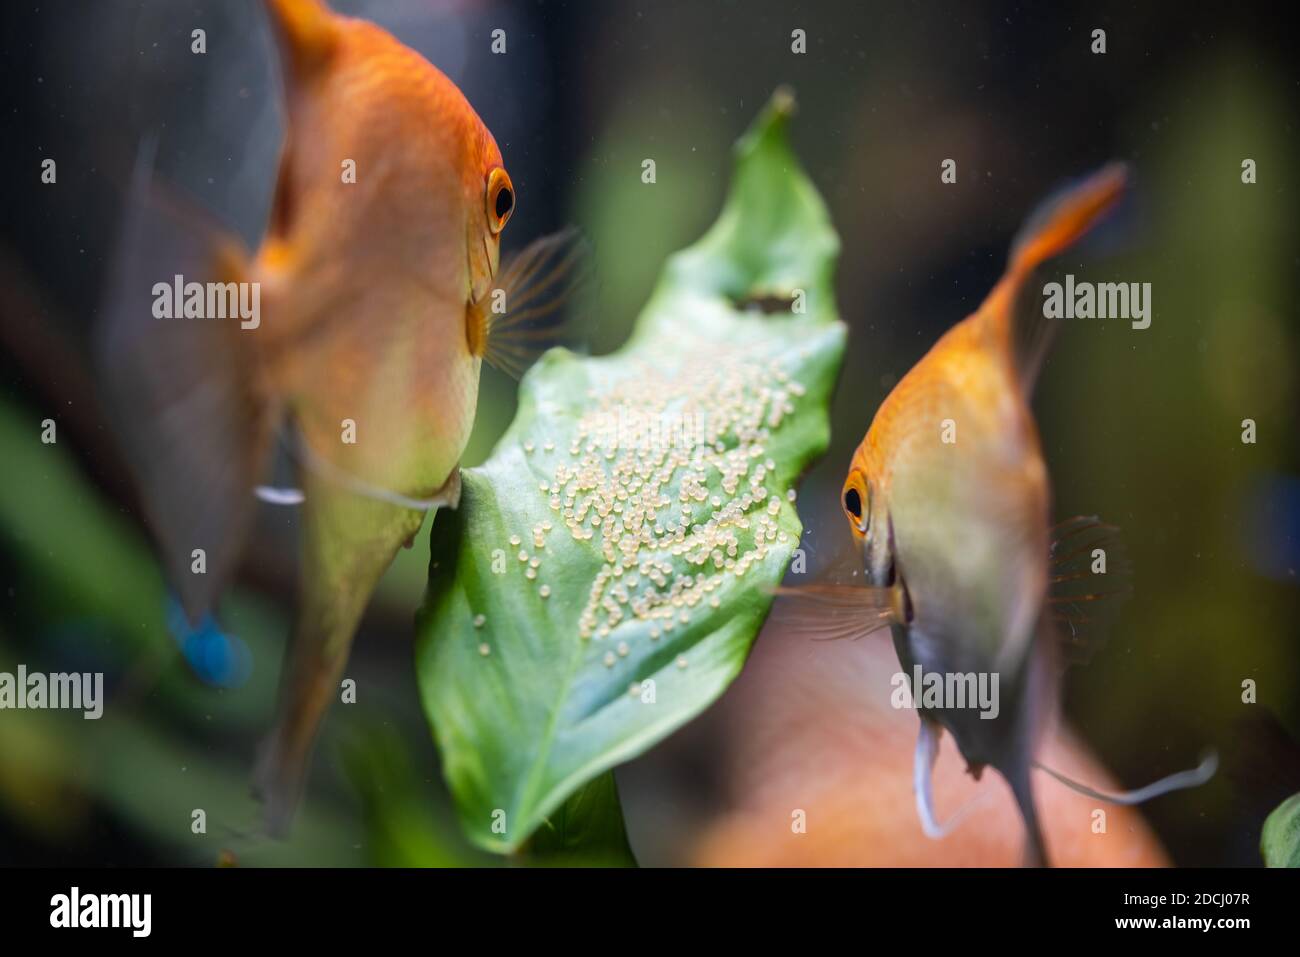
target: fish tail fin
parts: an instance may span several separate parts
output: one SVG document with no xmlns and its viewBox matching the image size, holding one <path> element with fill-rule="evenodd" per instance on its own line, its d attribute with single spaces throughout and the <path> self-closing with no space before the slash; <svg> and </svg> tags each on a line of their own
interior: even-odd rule
<svg viewBox="0 0 1300 957">
<path fill-rule="evenodd" d="M 274 416 L 268 394 L 256 379 L 255 326 L 260 324 L 260 286 L 248 281 L 248 257 L 240 241 L 189 203 L 153 182 L 154 141 L 149 139 L 140 147 L 96 334 L 97 360 L 113 421 L 135 477 L 144 513 L 158 540 L 167 573 L 191 625 L 200 621 L 233 571 L 254 515 L 253 487 L 269 455 Z"/>
<path fill-rule="evenodd" d="M 327 60 L 337 44 L 339 27 L 339 19 L 322 0 L 264 0 L 275 33 L 287 76 L 305 76 Z"/>
<path fill-rule="evenodd" d="M 484 301 L 470 306 L 468 337 L 472 351 L 500 370 L 517 379 L 544 351 L 572 334 L 574 323 L 559 321 L 566 308 L 581 296 L 591 277 L 589 247 L 579 232 L 571 228 L 535 240 L 504 263 L 498 274 L 494 287 Z"/>
<path fill-rule="evenodd" d="M 274 836 L 287 835 L 304 792 L 317 738 L 331 703 L 342 696 L 342 684 L 355 632 L 376 585 L 402 545 L 418 531 L 425 513 L 364 496 L 309 467 L 300 470 L 305 506 L 302 513 L 302 570 L 297 615 L 282 667 L 275 726 L 260 748 L 253 788 L 263 802 L 266 830 Z M 359 540 L 358 529 L 367 530 Z"/>
<path fill-rule="evenodd" d="M 1041 203 L 1021 228 L 1012 245 L 1006 272 L 980 310 L 991 324 L 997 338 L 1013 357 L 1024 391 L 1030 393 L 1058 322 L 1043 317 L 1042 310 L 1016 309 L 1020 290 L 1036 267 L 1067 249 L 1095 226 L 1121 199 L 1130 177 L 1127 164 L 1113 162 L 1081 180 L 1066 186 Z"/>
</svg>

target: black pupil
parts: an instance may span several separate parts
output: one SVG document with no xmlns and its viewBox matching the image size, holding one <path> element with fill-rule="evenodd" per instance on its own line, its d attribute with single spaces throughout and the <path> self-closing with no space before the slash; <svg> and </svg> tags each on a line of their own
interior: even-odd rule
<svg viewBox="0 0 1300 957">
<path fill-rule="evenodd" d="M 859 492 L 854 488 L 849 488 L 844 495 L 844 501 L 846 509 L 856 518 L 861 518 L 862 510 L 862 504 Z"/>
<path fill-rule="evenodd" d="M 498 219 L 503 219 L 511 212 L 513 205 L 513 196 L 512 192 L 509 188 L 503 187 L 498 193 L 495 202 L 495 211 Z"/>
</svg>

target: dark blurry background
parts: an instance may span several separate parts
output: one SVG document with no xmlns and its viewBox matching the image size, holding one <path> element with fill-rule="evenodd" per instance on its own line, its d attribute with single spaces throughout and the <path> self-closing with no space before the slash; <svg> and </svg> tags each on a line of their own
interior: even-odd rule
<svg viewBox="0 0 1300 957">
<path fill-rule="evenodd" d="M 1300 730 L 1300 442 L 1297 438 L 1297 82 L 1293 38 L 1270 16 L 1251 9 L 1119 4 L 1077 14 L 1045 5 L 738 2 L 463 3 L 436 0 L 337 0 L 336 9 L 376 19 L 456 81 L 499 140 L 520 199 L 506 248 L 572 221 L 594 246 L 600 295 L 587 346 L 600 353 L 621 344 L 668 254 L 694 240 L 717 215 L 730 169 L 730 146 L 778 84 L 798 93 L 794 146 L 829 207 L 843 243 L 837 294 L 851 337 L 833 414 L 833 445 L 798 497 L 814 568 L 833 560 L 847 543 L 837 499 L 844 468 L 881 398 L 944 329 L 976 307 L 1000 274 L 1011 237 L 1030 209 L 1062 180 L 1119 157 L 1136 168 L 1134 198 L 1111 225 L 1044 271 L 1058 277 L 1088 261 L 1088 279 L 1153 283 L 1153 326 L 1082 320 L 1066 326 L 1044 371 L 1035 404 L 1061 517 L 1094 512 L 1121 525 L 1136 568 L 1135 592 L 1103 652 L 1067 680 L 1066 716 L 1119 781 L 1134 785 L 1193 763 L 1206 743 L 1224 752 L 1225 770 L 1193 799 L 1164 798 L 1146 813 L 1176 864 L 1255 864 L 1262 817 L 1300 784 L 1292 737 Z M 165 590 L 94 390 L 87 345 L 121 213 L 121 193 L 141 136 L 159 134 L 158 169 L 256 245 L 268 209 L 282 130 L 275 52 L 258 2 L 85 2 L 0 5 L 0 183 L 0 670 L 105 670 L 112 699 L 102 721 L 53 712 L 0 712 L 0 863 L 214 863 L 221 848 L 245 863 L 469 863 L 485 861 L 459 838 L 417 699 L 409 640 L 427 566 L 427 529 L 387 576 L 357 639 L 349 672 L 362 690 L 357 706 L 332 710 L 316 762 L 310 799 L 291 842 L 266 843 L 230 822 L 253 823 L 247 783 L 255 744 L 267 726 L 292 602 L 294 515 L 268 509 L 222 620 L 247 646 L 252 670 L 239 688 L 210 688 L 194 677 L 165 626 Z M 644 863 L 685 862 L 698 835 L 732 799 L 712 757 L 726 735 L 709 716 L 619 774 L 634 846 Z M 514 383 L 486 372 L 468 465 L 483 460 L 513 414 Z M 208 839 L 190 834 L 190 809 L 208 810 Z M 58 420 L 58 446 L 40 445 L 40 421 Z M 507 30 L 508 54 L 490 55 L 490 31 Z M 207 30 L 207 55 L 190 54 L 190 30 Z M 939 164 L 957 159 L 958 184 L 940 184 Z M 1259 705 L 1241 704 L 1241 682 L 1258 681 Z M 1257 161 L 1258 185 L 1240 183 L 1242 159 Z M 1241 444 L 1242 418 L 1258 422 L 1258 444 Z M 57 160 L 57 185 L 39 182 L 44 157 Z M 657 185 L 641 184 L 640 162 L 656 159 Z M 1092 29 L 1107 30 L 1107 53 L 1090 53 Z M 807 30 L 807 54 L 791 53 L 792 29 Z"/>
</svg>

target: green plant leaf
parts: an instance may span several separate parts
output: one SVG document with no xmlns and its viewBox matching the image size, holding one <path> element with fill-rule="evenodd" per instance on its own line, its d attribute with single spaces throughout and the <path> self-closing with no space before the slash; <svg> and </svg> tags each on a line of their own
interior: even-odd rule
<svg viewBox="0 0 1300 957">
<path fill-rule="evenodd" d="M 429 586 L 418 624 L 417 669 L 424 703 L 464 828 L 475 844 L 501 853 L 515 850 L 584 783 L 649 748 L 708 707 L 738 674 L 802 532 L 790 490 L 829 440 L 828 401 L 842 359 L 845 331 L 836 314 L 831 278 L 839 245 L 824 205 L 792 155 L 785 130 L 794 102 L 780 91 L 738 146 L 732 188 L 717 222 L 696 245 L 672 256 L 627 345 L 608 357 L 588 358 L 553 349 L 523 379 L 517 417 L 484 466 L 463 471 L 460 509 L 438 514 L 432 530 Z"/>
<path fill-rule="evenodd" d="M 1261 852 L 1267 867 L 1300 868 L 1300 794 L 1296 794 L 1285 801 L 1269 815 L 1264 824 L 1261 835 Z"/>
<path fill-rule="evenodd" d="M 526 862 L 533 866 L 584 866 L 635 867 L 636 860 L 629 844 L 613 771 L 608 771 L 588 782 L 571 795 L 533 834 L 527 845 Z"/>
</svg>

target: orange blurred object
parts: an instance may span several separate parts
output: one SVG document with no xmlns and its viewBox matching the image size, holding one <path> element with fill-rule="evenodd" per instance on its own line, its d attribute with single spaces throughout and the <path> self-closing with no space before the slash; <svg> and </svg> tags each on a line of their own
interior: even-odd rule
<svg viewBox="0 0 1300 957">
<path fill-rule="evenodd" d="M 981 801 L 948 837 L 934 841 L 922 834 L 912 790 L 913 758 L 918 719 L 915 712 L 890 707 L 891 679 L 900 669 L 886 632 L 854 642 L 814 642 L 772 624 L 763 632 L 742 675 L 707 720 L 724 740 L 724 778 L 731 806 L 703 829 L 690 854 L 691 863 L 708 866 L 905 866 L 1020 866 L 1024 841 L 1023 824 L 1009 788 L 999 775 L 985 774 L 978 783 L 969 774 L 950 737 L 944 737 L 932 784 L 941 817 L 948 818 L 969 800 Z M 1139 813 L 1131 808 L 1103 804 L 1070 791 L 1039 771 L 1034 784 L 1050 860 L 1057 866 L 1168 867 L 1168 858 Z M 1064 728 L 1046 733 L 1039 756 L 1046 765 L 1104 790 L 1116 785 L 1093 756 Z M 1104 832 L 1094 831 L 1096 811 L 1104 812 Z M 803 811 L 805 833 L 796 833 L 798 811 Z"/>
</svg>

